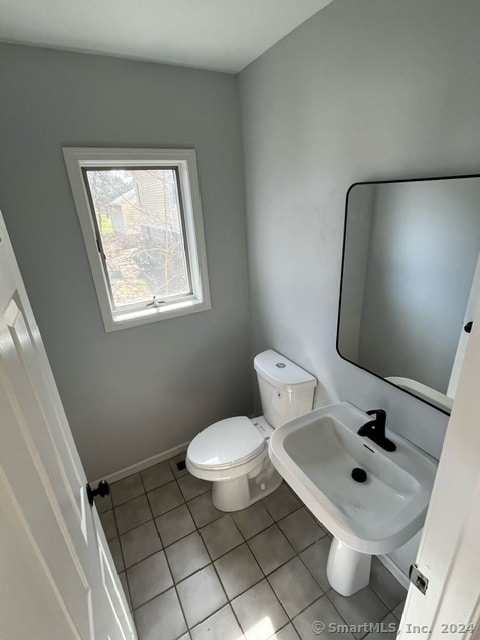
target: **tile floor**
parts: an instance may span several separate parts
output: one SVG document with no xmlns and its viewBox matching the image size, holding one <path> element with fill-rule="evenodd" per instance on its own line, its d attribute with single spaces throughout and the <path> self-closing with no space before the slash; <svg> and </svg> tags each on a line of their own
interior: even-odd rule
<svg viewBox="0 0 480 640">
<path fill-rule="evenodd" d="M 105 532 L 136 623 L 140 640 L 310 640 L 329 637 L 339 640 L 393 640 L 407 593 L 376 558 L 373 562 L 371 585 L 346 599 L 330 589 L 324 572 L 331 538 L 284 483 L 272 494 L 244 511 L 226 514 L 215 509 L 210 501 L 210 485 L 175 467 L 182 455 L 111 485 L 111 497 L 97 502 Z M 345 626 L 381 623 L 382 632 L 357 629 L 352 635 Z M 312 625 L 315 621 L 323 621 L 328 627 L 321 635 L 315 634 Z M 344 625 L 344 632 L 333 632 L 333 624 Z"/>
</svg>

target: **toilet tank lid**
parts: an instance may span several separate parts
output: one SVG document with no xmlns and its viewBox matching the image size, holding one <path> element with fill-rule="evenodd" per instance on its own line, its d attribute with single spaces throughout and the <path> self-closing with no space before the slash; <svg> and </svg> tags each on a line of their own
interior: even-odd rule
<svg viewBox="0 0 480 640">
<path fill-rule="evenodd" d="M 254 367 L 258 374 L 275 386 L 286 386 L 305 385 L 305 387 L 317 387 L 317 382 L 316 378 L 300 367 L 275 351 L 270 349 L 263 352 L 257 355 L 254 360 Z"/>
</svg>

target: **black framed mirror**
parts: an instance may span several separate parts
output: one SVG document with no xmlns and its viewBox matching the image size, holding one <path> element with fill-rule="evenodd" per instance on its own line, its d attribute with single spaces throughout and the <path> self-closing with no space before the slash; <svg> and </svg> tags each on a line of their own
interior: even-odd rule
<svg viewBox="0 0 480 640">
<path fill-rule="evenodd" d="M 342 267 L 337 335 L 337 351 L 342 358 L 427 402 L 445 413 L 450 412 L 467 343 L 476 299 L 480 291 L 480 175 L 354 183 L 347 192 Z"/>
</svg>

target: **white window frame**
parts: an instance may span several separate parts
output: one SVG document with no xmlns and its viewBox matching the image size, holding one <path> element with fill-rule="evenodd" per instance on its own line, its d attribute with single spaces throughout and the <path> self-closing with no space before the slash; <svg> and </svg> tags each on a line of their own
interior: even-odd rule
<svg viewBox="0 0 480 640">
<path fill-rule="evenodd" d="M 105 329 L 108 332 L 211 309 L 204 230 L 195 152 L 193 149 L 157 149 L 87 148 L 69 147 L 63 149 L 64 158 L 79 219 Z M 95 212 L 91 211 L 90 201 L 82 170 L 100 167 L 117 168 L 153 167 L 152 168 L 173 167 L 177 168 L 179 180 L 179 191 L 182 202 L 185 233 L 187 258 L 189 265 L 192 288 L 192 293 L 159 303 L 155 300 L 153 305 L 133 309 L 115 308 L 110 292 L 109 283 L 98 245 L 94 220 Z"/>
</svg>

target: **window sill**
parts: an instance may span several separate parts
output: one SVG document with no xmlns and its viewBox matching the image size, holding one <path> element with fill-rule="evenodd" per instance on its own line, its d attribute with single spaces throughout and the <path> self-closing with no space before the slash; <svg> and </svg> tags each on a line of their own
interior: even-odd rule
<svg viewBox="0 0 480 640">
<path fill-rule="evenodd" d="M 190 300 L 157 307 L 133 311 L 117 312 L 113 317 L 110 312 L 107 318 L 105 314 L 103 319 L 106 332 L 111 332 L 123 329 L 131 328 L 137 326 L 199 312 L 211 309 L 210 301 Z"/>
</svg>

